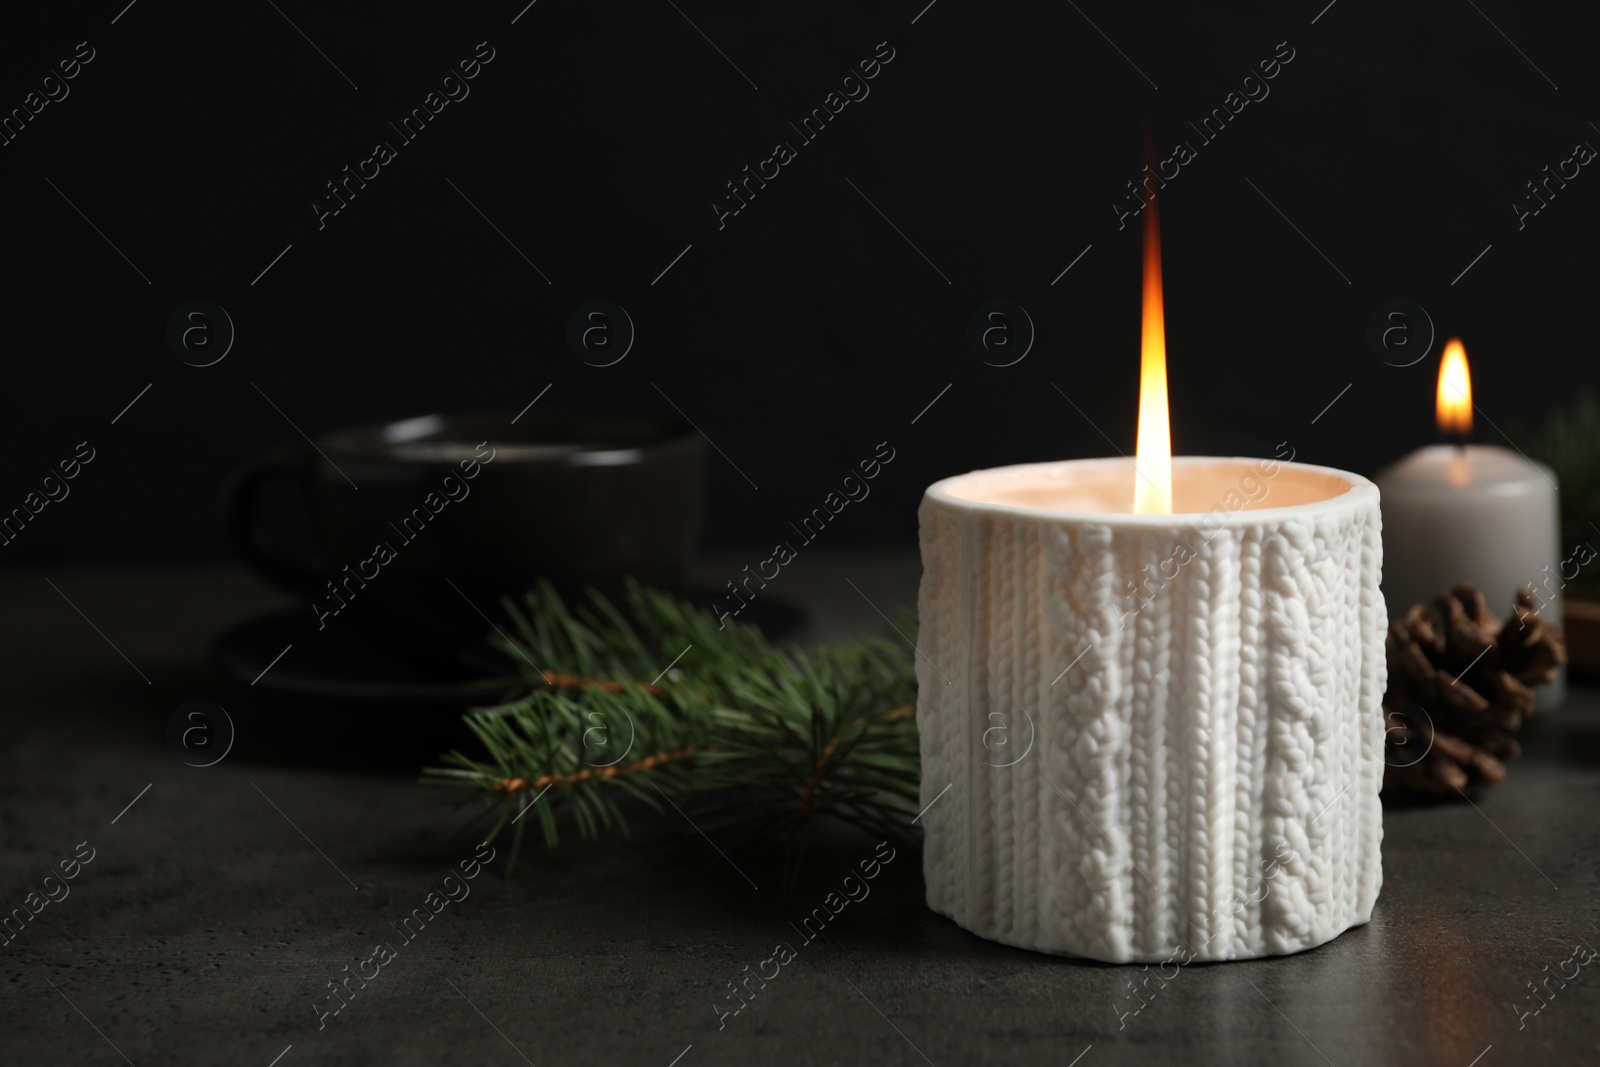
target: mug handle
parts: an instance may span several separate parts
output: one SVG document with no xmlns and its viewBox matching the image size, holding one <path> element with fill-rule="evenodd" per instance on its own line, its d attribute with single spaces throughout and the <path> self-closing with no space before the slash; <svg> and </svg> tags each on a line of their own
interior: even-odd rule
<svg viewBox="0 0 1600 1067">
<path fill-rule="evenodd" d="M 314 596 L 320 589 L 322 579 L 317 561 L 309 555 L 297 557 L 282 553 L 263 543 L 257 522 L 259 489 L 271 478 L 284 477 L 295 481 L 304 492 L 311 465 L 309 454 L 299 449 L 282 449 L 256 458 L 235 469 L 224 483 L 221 494 L 223 516 L 236 552 L 262 578 L 292 592 Z"/>
</svg>

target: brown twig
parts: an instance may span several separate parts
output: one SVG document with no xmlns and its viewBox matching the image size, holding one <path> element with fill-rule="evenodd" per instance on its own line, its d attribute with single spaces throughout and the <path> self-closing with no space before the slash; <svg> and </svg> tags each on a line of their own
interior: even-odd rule
<svg viewBox="0 0 1600 1067">
<path fill-rule="evenodd" d="M 610 777 L 651 769 L 665 763 L 693 756 L 698 750 L 693 746 L 654 754 L 621 766 L 598 767 L 565 774 L 548 774 L 532 780 L 520 778 L 503 778 L 494 785 L 494 792 L 508 794 L 533 790 L 540 790 L 552 786 L 569 786 L 593 779 Z"/>
<path fill-rule="evenodd" d="M 607 692 L 620 692 L 631 687 L 636 687 L 654 695 L 660 695 L 665 691 L 659 686 L 654 684 L 627 682 L 609 679 L 597 679 L 565 674 L 541 669 L 540 673 L 544 681 L 553 688 L 597 688 Z"/>
<path fill-rule="evenodd" d="M 570 786 L 594 779 L 605 778 L 652 769 L 663 764 L 695 755 L 698 750 L 694 745 L 650 755 L 624 765 L 592 768 L 566 774 L 547 774 L 531 780 L 518 777 L 499 779 L 493 788 L 496 793 L 508 794 L 539 790 L 555 786 Z M 808 818 L 813 803 L 815 790 L 821 779 L 825 766 L 837 750 L 840 738 L 834 737 L 824 748 L 806 785 L 800 808 L 800 819 Z M 546 671 L 542 673 L 549 684 L 567 687 L 596 687 L 611 691 L 620 691 L 626 683 L 608 680 L 580 678 Z M 915 705 L 907 704 L 890 710 L 885 717 L 888 722 L 914 717 Z M 646 687 L 659 692 L 657 686 Z M 854 725 L 865 725 L 864 719 Z"/>
<path fill-rule="evenodd" d="M 826 765 L 837 750 L 840 739 L 836 736 L 825 745 L 806 784 L 799 808 L 798 816 L 802 821 L 808 818 L 814 802 L 816 788 L 820 781 Z M 914 717 L 915 711 L 913 704 L 905 704 L 891 710 L 885 714 L 885 721 L 892 722 Z M 866 719 L 855 721 L 852 726 L 864 727 L 867 725 Z"/>
<path fill-rule="evenodd" d="M 822 775 L 824 767 L 836 750 L 840 740 L 836 737 L 829 741 L 816 761 L 815 767 L 806 784 L 799 810 L 799 818 L 803 820 L 808 819 L 814 798 L 814 791 Z"/>
</svg>

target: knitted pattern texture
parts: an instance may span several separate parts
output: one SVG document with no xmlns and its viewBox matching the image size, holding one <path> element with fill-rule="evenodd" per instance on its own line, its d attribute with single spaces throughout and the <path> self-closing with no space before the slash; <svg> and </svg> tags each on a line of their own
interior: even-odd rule
<svg viewBox="0 0 1600 1067">
<path fill-rule="evenodd" d="M 918 696 L 927 903 L 975 934 L 1017 946 L 1114 962 L 1236 959 L 1302 951 L 1369 920 L 1381 883 L 1385 608 L 1379 588 L 1381 549 L 1377 492 L 1360 485 L 1335 507 L 1247 512 L 1200 538 L 1193 527 L 1116 523 L 924 500 L 919 516 L 924 573 L 919 595 Z M 1127 595 L 1144 580 L 1147 600 Z"/>
</svg>

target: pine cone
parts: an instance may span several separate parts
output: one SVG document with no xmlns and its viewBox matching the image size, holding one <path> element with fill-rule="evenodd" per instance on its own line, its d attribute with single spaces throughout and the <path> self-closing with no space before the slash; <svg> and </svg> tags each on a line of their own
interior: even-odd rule
<svg viewBox="0 0 1600 1067">
<path fill-rule="evenodd" d="M 1481 593 L 1465 582 L 1435 599 L 1436 616 L 1418 604 L 1391 625 L 1387 639 L 1388 689 L 1384 697 L 1386 740 L 1385 792 L 1448 796 L 1473 786 L 1496 784 L 1506 776 L 1505 763 L 1521 754 L 1515 735 L 1534 708 L 1534 687 L 1551 682 L 1566 658 L 1561 630 L 1539 616 L 1531 587 L 1519 589 L 1512 615 L 1502 622 L 1491 614 Z"/>
</svg>

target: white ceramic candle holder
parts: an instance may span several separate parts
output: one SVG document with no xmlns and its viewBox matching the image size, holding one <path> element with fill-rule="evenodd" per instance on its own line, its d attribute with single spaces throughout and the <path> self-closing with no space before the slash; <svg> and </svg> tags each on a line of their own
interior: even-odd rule
<svg viewBox="0 0 1600 1067">
<path fill-rule="evenodd" d="M 1238 959 L 1304 951 L 1369 920 L 1381 883 L 1385 605 L 1379 587 L 1382 550 L 1377 487 L 1362 477 L 1326 468 L 1267 460 L 1174 458 L 1174 515 L 1132 515 L 1132 461 L 1107 459 L 1007 467 L 945 479 L 927 490 L 920 512 L 923 567 L 917 664 L 928 905 L 978 935 L 1020 947 L 1116 962 Z"/>
</svg>

